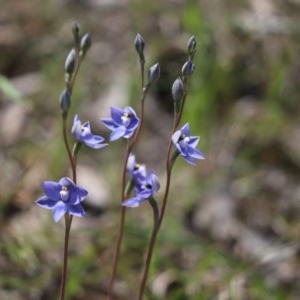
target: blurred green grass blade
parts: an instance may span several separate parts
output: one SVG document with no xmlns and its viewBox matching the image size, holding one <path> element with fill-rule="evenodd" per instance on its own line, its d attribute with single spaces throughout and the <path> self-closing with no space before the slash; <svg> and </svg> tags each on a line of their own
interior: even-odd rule
<svg viewBox="0 0 300 300">
<path fill-rule="evenodd" d="M 0 75 L 0 91 L 1 91 L 11 100 L 15 102 L 20 103 L 26 106 L 26 107 L 30 107 L 30 104 L 28 100 L 24 97 L 21 94 L 13 85 L 9 79 L 4 76 Z"/>
</svg>

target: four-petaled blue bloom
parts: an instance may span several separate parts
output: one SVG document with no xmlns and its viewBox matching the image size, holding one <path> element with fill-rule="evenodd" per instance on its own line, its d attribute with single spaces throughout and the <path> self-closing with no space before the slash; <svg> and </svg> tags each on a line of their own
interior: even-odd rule
<svg viewBox="0 0 300 300">
<path fill-rule="evenodd" d="M 147 174 L 146 170 L 146 166 L 144 164 L 140 164 L 136 162 L 135 155 L 131 153 L 130 153 L 127 164 L 127 171 L 132 179 L 136 181 L 138 181 L 146 179 Z"/>
<path fill-rule="evenodd" d="M 195 165 L 195 159 L 203 159 L 205 158 L 203 153 L 196 149 L 196 147 L 200 139 L 200 137 L 196 136 L 190 136 L 190 132 L 189 123 L 186 123 L 182 128 L 174 133 L 172 137 L 172 140 L 174 144 L 178 151 L 181 155 L 189 164 L 194 165 Z"/>
<path fill-rule="evenodd" d="M 80 120 L 77 115 L 75 115 L 73 123 L 72 132 L 76 139 L 87 146 L 95 149 L 99 149 L 107 145 L 108 144 L 103 144 L 104 138 L 100 136 L 91 134 L 90 122 L 86 122 L 82 124 Z"/>
<path fill-rule="evenodd" d="M 72 180 L 66 177 L 64 177 L 57 182 L 49 181 L 45 181 L 43 184 L 43 188 L 46 195 L 36 200 L 36 204 L 42 207 L 49 209 L 53 209 L 53 218 L 55 222 L 58 222 L 65 213 L 67 213 L 80 217 L 86 215 L 80 203 L 85 199 L 88 193 L 85 189 L 76 186 Z"/>
<path fill-rule="evenodd" d="M 149 175 L 143 179 L 139 180 L 136 178 L 135 186 L 134 188 L 136 196 L 128 199 L 120 203 L 124 206 L 129 207 L 136 207 L 151 197 L 159 190 L 160 186 L 158 179 L 154 171 L 151 171 Z"/>
<path fill-rule="evenodd" d="M 130 138 L 139 124 L 139 119 L 136 114 L 134 110 L 130 107 L 128 106 L 123 109 L 113 106 L 111 106 L 111 118 L 103 118 L 102 121 L 106 127 L 112 130 L 110 137 L 110 141 L 113 141 L 118 139 L 122 137 L 126 138 Z"/>
</svg>

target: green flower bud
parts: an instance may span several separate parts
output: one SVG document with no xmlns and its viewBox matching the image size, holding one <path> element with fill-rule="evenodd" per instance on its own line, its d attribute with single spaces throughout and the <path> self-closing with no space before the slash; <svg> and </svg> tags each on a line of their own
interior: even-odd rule
<svg viewBox="0 0 300 300">
<path fill-rule="evenodd" d="M 172 88 L 172 95 L 174 102 L 177 102 L 182 100 L 184 93 L 184 86 L 182 81 L 180 77 L 178 77 L 174 82 Z"/>
<path fill-rule="evenodd" d="M 76 55 L 76 50 L 73 48 L 68 55 L 65 62 L 65 73 L 70 74 L 72 74 L 74 72 L 76 65 L 77 60 Z"/>
<path fill-rule="evenodd" d="M 62 93 L 60 97 L 60 106 L 62 110 L 64 115 L 66 115 L 68 112 L 70 108 L 71 104 L 71 100 L 69 90 L 68 92 L 65 88 Z"/>
<path fill-rule="evenodd" d="M 85 56 L 85 55 L 91 46 L 92 42 L 91 35 L 90 33 L 87 33 L 82 37 L 80 45 L 80 50 L 81 56 Z"/>
<path fill-rule="evenodd" d="M 144 40 L 140 34 L 138 33 L 136 36 L 136 37 L 134 41 L 134 45 L 136 50 L 140 56 L 143 55 L 144 50 L 145 46 L 145 44 Z"/>
<path fill-rule="evenodd" d="M 189 40 L 187 44 L 187 47 L 189 56 L 194 56 L 194 55 L 196 51 L 196 41 L 194 36 L 192 36 Z"/>
<path fill-rule="evenodd" d="M 154 64 L 156 65 L 151 66 L 148 72 L 148 82 L 149 84 L 153 84 L 156 80 L 157 81 L 160 75 L 160 67 L 158 63 Z"/>
<path fill-rule="evenodd" d="M 76 49 L 78 49 L 80 44 L 80 37 L 79 32 L 80 34 L 80 29 L 78 23 L 76 22 L 74 22 L 72 26 L 72 31 L 76 47 Z"/>
<path fill-rule="evenodd" d="M 191 61 L 187 61 L 183 66 L 182 69 L 182 75 L 183 77 L 187 77 L 191 75 L 194 72 L 195 66 Z"/>
</svg>

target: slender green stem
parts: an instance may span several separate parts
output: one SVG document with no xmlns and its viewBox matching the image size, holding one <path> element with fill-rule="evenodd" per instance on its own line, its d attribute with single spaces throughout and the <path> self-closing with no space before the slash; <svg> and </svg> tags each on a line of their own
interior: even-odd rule
<svg viewBox="0 0 300 300">
<path fill-rule="evenodd" d="M 67 277 L 68 255 L 69 242 L 69 238 L 72 221 L 72 217 L 67 214 L 65 214 L 65 232 L 64 243 L 63 258 L 63 262 L 61 279 L 60 300 L 64 300 L 65 298 L 66 279 Z M 63 118 L 63 136 L 64 142 L 69 159 L 71 166 L 73 177 L 74 182 L 76 182 L 76 160 L 74 160 L 71 151 L 67 138 L 66 127 L 66 120 L 67 119 Z"/>
<path fill-rule="evenodd" d="M 116 247 L 115 250 L 113 261 L 112 274 L 111 272 L 109 288 L 108 299 L 113 299 L 113 293 L 114 283 L 116 275 L 118 262 L 120 254 L 121 247 L 124 233 L 124 227 L 126 215 L 126 207 L 122 205 L 121 210 L 120 221 L 118 234 Z M 126 155 L 124 162 L 122 176 L 122 189 L 121 202 L 125 201 L 126 195 L 125 191 L 126 179 L 126 174 L 127 164 L 130 152 L 130 148 L 128 144 Z"/>
<path fill-rule="evenodd" d="M 67 275 L 68 259 L 69 239 L 70 232 L 72 220 L 72 215 L 69 215 L 65 214 L 65 227 L 66 225 L 65 232 L 64 245 L 63 262 L 61 280 L 61 285 L 60 296 L 60 300 L 64 300 L 65 298 L 65 292 Z"/>
<path fill-rule="evenodd" d="M 155 244 L 158 231 L 158 226 L 157 228 L 154 224 L 152 231 L 149 243 L 148 249 L 144 266 L 144 268 L 141 281 L 138 297 L 137 299 L 139 300 L 143 300 L 142 299 L 145 289 L 147 280 L 150 266 L 153 252 Z"/>
<path fill-rule="evenodd" d="M 153 223 L 153 227 L 149 243 L 148 252 L 146 258 L 145 264 L 144 265 L 144 269 L 142 277 L 138 296 L 138 300 L 141 300 L 143 296 L 146 284 L 150 266 L 153 252 L 157 234 L 158 233 L 159 215 L 159 210 L 156 201 L 152 198 L 148 200 L 153 210 L 153 219 L 154 217 Z"/>
<path fill-rule="evenodd" d="M 144 103 L 149 89 L 149 85 L 143 88 L 143 92 L 140 100 L 141 104 L 140 115 L 140 122 L 138 127 L 131 140 L 129 141 L 123 167 L 122 176 L 122 187 L 121 202 L 127 199 L 126 186 L 126 175 L 128 159 L 131 152 L 134 146 L 137 141 L 141 131 L 143 125 L 144 115 Z M 117 238 L 117 242 L 114 255 L 111 274 L 110 279 L 108 295 L 108 299 L 111 300 L 113 299 L 113 293 L 114 283 L 117 271 L 117 267 L 119 259 L 121 247 L 123 239 L 124 233 L 124 228 L 126 216 L 126 207 L 122 205 L 121 211 L 118 235 Z M 143 75 L 143 68 L 142 73 Z M 143 76 L 142 79 L 143 82 Z"/>
<path fill-rule="evenodd" d="M 65 213 L 65 232 L 64 243 L 63 258 L 63 262 L 61 280 L 60 296 L 60 300 L 65 300 L 65 295 L 68 264 L 69 240 L 73 216 Z M 75 185 L 77 180 L 76 167 L 77 157 L 74 148 L 72 154 L 68 140 L 67 135 L 67 113 L 63 117 L 63 138 L 66 150 L 69 160 L 71 167 L 72 177 Z M 71 80 L 70 82 L 66 82 L 66 85 L 69 91 L 70 95 L 71 95 L 73 88 L 82 60 L 80 59 L 77 65 Z"/>
<path fill-rule="evenodd" d="M 73 181 L 75 176 L 76 178 L 76 171 L 73 159 L 73 157 L 69 143 L 67 137 L 67 120 L 65 119 L 63 119 L 63 137 L 65 146 L 69 160 L 71 167 L 71 168 L 73 179 Z"/>
<path fill-rule="evenodd" d="M 170 138 L 167 151 L 166 168 L 166 172 L 167 176 L 164 195 L 160 212 L 157 222 L 155 222 L 150 239 L 146 256 L 145 265 L 142 275 L 142 277 L 138 296 L 137 300 L 142 300 L 146 285 L 148 277 L 149 270 L 154 249 L 158 233 L 163 220 L 166 208 L 169 192 L 171 180 L 171 173 L 174 161 L 171 159 L 172 139 Z M 173 128 L 171 136 L 173 135 L 180 122 L 183 107 L 182 106 L 179 114 L 176 114 L 176 110 L 174 108 L 174 119 Z M 184 101 L 186 97 L 186 92 L 183 100 Z"/>
<path fill-rule="evenodd" d="M 126 213 L 126 207 L 122 206 L 121 211 L 120 222 L 119 226 L 119 230 L 117 240 L 117 242 L 114 255 L 113 262 L 112 272 L 110 278 L 109 290 L 108 299 L 111 300 L 113 299 L 113 291 L 114 285 L 117 269 L 118 262 L 120 254 L 121 247 L 124 233 L 124 229 Z"/>
<path fill-rule="evenodd" d="M 75 69 L 74 73 L 72 75 L 71 81 L 68 83 L 66 83 L 70 94 L 72 93 L 74 85 L 76 79 L 81 65 L 83 60 L 79 57 L 79 54 L 78 56 L 78 62 Z"/>
<path fill-rule="evenodd" d="M 144 270 L 143 270 L 141 282 L 138 296 L 137 300 L 142 300 L 142 299 L 145 289 L 148 277 L 149 270 L 153 253 L 158 233 L 162 222 L 166 207 L 168 194 L 169 194 L 169 190 L 171 179 L 171 173 L 172 165 L 170 165 L 170 157 L 172 142 L 171 139 L 168 147 L 167 160 L 167 177 L 164 196 L 160 214 L 157 220 L 155 220 L 148 247 L 146 257 Z"/>
<path fill-rule="evenodd" d="M 140 62 L 141 68 L 141 83 L 143 89 L 145 83 L 144 82 L 144 72 L 145 60 L 144 60 Z"/>
<path fill-rule="evenodd" d="M 61 280 L 60 299 L 60 300 L 64 300 L 65 298 L 66 281 L 67 275 L 68 257 L 69 243 L 69 239 L 71 227 L 73 216 L 71 215 L 65 214 L 65 235 L 64 240 L 63 261 Z M 64 142 L 69 159 L 71 166 L 73 180 L 76 185 L 76 157 L 75 155 L 71 153 L 71 150 L 67 139 L 66 120 L 67 119 L 63 119 L 63 134 Z"/>
<path fill-rule="evenodd" d="M 187 77 L 183 79 L 184 89 L 184 94 L 183 96 L 181 105 L 180 110 L 178 114 L 175 114 L 174 132 L 173 130 L 174 133 L 175 131 L 179 125 L 182 117 L 182 115 L 184 108 L 186 100 L 188 90 L 189 78 Z"/>
</svg>

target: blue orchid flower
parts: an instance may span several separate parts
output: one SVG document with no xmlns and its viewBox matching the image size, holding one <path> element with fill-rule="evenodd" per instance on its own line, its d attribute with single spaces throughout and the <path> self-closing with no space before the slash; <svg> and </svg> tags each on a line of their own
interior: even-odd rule
<svg viewBox="0 0 300 300">
<path fill-rule="evenodd" d="M 136 181 L 140 181 L 146 179 L 147 174 L 146 169 L 146 165 L 144 164 L 140 164 L 136 162 L 135 155 L 131 153 L 130 153 L 127 164 L 127 171 L 132 179 Z"/>
<path fill-rule="evenodd" d="M 130 138 L 139 124 L 139 119 L 136 114 L 134 110 L 130 107 L 128 106 L 123 109 L 113 106 L 111 106 L 111 118 L 103 118 L 102 121 L 105 126 L 112 131 L 110 137 L 110 141 L 113 141 L 118 139 L 122 137 L 126 138 Z"/>
<path fill-rule="evenodd" d="M 107 144 L 103 144 L 104 138 L 102 137 L 91 133 L 90 122 L 88 121 L 82 124 L 80 120 L 77 115 L 75 115 L 72 128 L 72 132 L 76 139 L 87 146 L 92 148 L 95 149 L 99 149 L 104 147 L 108 145 Z"/>
<path fill-rule="evenodd" d="M 68 213 L 75 216 L 82 217 L 86 214 L 85 213 L 81 205 L 81 203 L 86 197 L 88 193 L 86 190 L 75 185 L 73 181 L 67 177 L 64 177 L 57 182 L 51 181 L 45 181 L 43 184 L 43 188 L 46 195 L 36 200 L 36 204 L 44 208 L 53 210 L 53 218 L 55 222 L 58 222 L 65 213 Z"/>
<path fill-rule="evenodd" d="M 200 151 L 196 149 L 200 139 L 200 137 L 196 136 L 190 136 L 190 130 L 189 123 L 186 123 L 181 129 L 177 131 L 173 134 L 172 139 L 173 143 L 177 149 L 179 153 L 189 164 L 194 165 L 195 165 L 195 159 L 205 159 L 205 158 L 204 154 Z"/>
<path fill-rule="evenodd" d="M 147 177 L 141 180 L 137 180 L 135 183 L 135 187 L 134 188 L 136 196 L 128 199 L 120 203 L 124 206 L 129 207 L 137 207 L 142 203 L 149 199 L 150 198 L 159 190 L 160 186 L 159 181 L 154 171 L 152 171 Z"/>
</svg>

